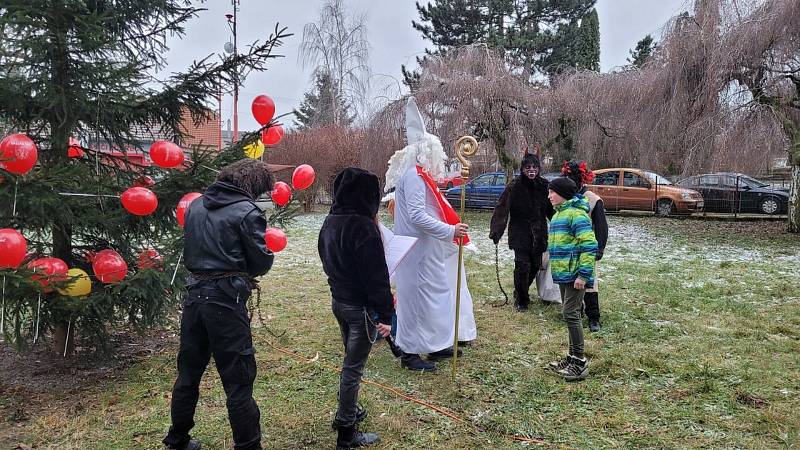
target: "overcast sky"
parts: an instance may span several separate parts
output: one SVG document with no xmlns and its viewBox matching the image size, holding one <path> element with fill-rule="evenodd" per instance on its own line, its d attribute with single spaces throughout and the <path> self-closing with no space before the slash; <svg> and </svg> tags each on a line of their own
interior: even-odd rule
<svg viewBox="0 0 800 450">
<path fill-rule="evenodd" d="M 251 99 L 261 93 L 269 94 L 275 101 L 278 115 L 296 108 L 311 85 L 310 70 L 302 68 L 298 60 L 298 50 L 304 24 L 314 21 L 324 0 L 241 0 L 238 24 L 239 46 L 265 39 L 278 23 L 293 34 L 276 53 L 286 56 L 271 62 L 266 72 L 250 74 L 240 91 L 239 113 L 240 129 L 254 129 L 257 125 L 250 113 Z M 346 0 L 347 7 L 367 15 L 371 49 L 370 64 L 373 73 L 371 84 L 378 103 L 386 96 L 393 98 L 399 97 L 405 90 L 401 82 L 400 64 L 414 65 L 416 56 L 423 53 L 426 43 L 411 25 L 418 17 L 413 0 Z M 664 25 L 669 19 L 687 8 L 690 0 L 598 0 L 597 6 L 600 22 L 601 44 L 601 65 L 603 72 L 625 64 L 629 49 L 633 48 L 638 40 L 649 33 L 658 38 Z M 180 40 L 173 37 L 169 42 L 171 49 L 167 56 L 170 71 L 181 71 L 195 60 L 220 51 L 231 36 L 225 17 L 232 9 L 230 0 L 207 0 L 203 6 L 208 9 L 187 24 L 186 36 Z M 228 97 L 223 100 L 223 121 L 232 118 L 232 99 Z M 291 124 L 291 118 L 287 117 L 283 122 Z"/>
</svg>

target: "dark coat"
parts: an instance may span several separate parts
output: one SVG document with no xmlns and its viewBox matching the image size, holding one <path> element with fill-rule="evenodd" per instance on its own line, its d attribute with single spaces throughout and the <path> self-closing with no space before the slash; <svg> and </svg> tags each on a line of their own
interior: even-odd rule
<svg viewBox="0 0 800 450">
<path fill-rule="evenodd" d="M 272 266 L 274 255 L 266 248 L 265 235 L 267 222 L 262 212 L 246 192 L 231 184 L 223 182 L 216 182 L 207 188 L 202 197 L 192 202 L 185 215 L 184 239 L 184 264 L 190 272 L 197 274 L 214 272 L 233 273 L 243 273 L 253 277 L 264 275 Z M 245 277 L 200 282 L 191 278 L 188 284 L 190 288 L 197 285 L 222 288 L 230 297 L 246 300 L 250 292 L 249 284 L 245 281 Z"/>
<path fill-rule="evenodd" d="M 348 168 L 337 175 L 334 185 L 334 201 L 329 214 L 325 220 L 319 234 L 318 250 L 328 281 L 333 299 L 338 302 L 363 307 L 378 314 L 378 322 L 389 324 L 393 313 L 393 298 L 389 283 L 389 276 L 381 234 L 375 219 L 379 207 L 380 191 L 378 177 L 364 169 Z"/>
<path fill-rule="evenodd" d="M 508 185 L 500 197 L 493 213 L 490 225 L 490 237 L 496 244 L 500 240 L 508 223 L 509 243 L 509 249 L 531 252 L 533 256 L 543 253 L 547 247 L 547 220 L 555 214 L 553 208 L 548 198 L 548 184 L 547 180 L 538 175 L 533 181 L 524 176 L 518 176 Z"/>
</svg>

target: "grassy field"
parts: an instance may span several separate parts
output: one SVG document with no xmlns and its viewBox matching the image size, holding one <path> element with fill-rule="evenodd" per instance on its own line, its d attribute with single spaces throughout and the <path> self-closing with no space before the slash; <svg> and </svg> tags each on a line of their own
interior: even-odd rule
<svg viewBox="0 0 800 450">
<path fill-rule="evenodd" d="M 480 339 L 465 350 L 456 384 L 450 381 L 449 361 L 435 374 L 404 372 L 383 343 L 375 346 L 364 377 L 454 413 L 458 421 L 371 384 L 362 386 L 361 401 L 371 413 L 363 428 L 381 433 L 384 449 L 493 449 L 532 446 L 512 440 L 512 435 L 534 438 L 557 448 L 797 448 L 800 444 L 800 276 L 800 238 L 782 233 L 783 223 L 734 223 L 642 217 L 611 217 L 611 234 L 602 270 L 603 331 L 586 336 L 591 375 L 585 382 L 568 384 L 544 370 L 547 363 L 566 351 L 566 332 L 557 307 L 534 306 L 525 314 L 491 305 L 502 300 L 495 278 L 494 247 L 487 238 L 488 214 L 475 212 L 467 214 L 480 254 L 467 254 L 467 267 Z M 264 279 L 263 323 L 254 328 L 258 366 L 256 398 L 261 408 L 265 448 L 290 449 L 333 448 L 335 437 L 329 425 L 335 409 L 338 375 L 330 367 L 341 363 L 342 347 L 316 250 L 316 235 L 324 215 L 302 216 L 290 233 L 290 246 L 278 256 L 273 270 Z M 174 377 L 174 338 L 161 350 L 131 366 L 121 377 L 64 393 L 52 406 L 22 420 L 0 420 L 0 429 L 14 427 L 18 441 L 37 448 L 70 449 L 157 449 L 168 424 L 169 393 Z M 215 370 L 210 370 L 203 382 L 195 434 L 209 450 L 231 448 L 223 391 Z M 511 291 L 512 256 L 501 244 L 501 274 L 507 291 Z M 302 354 L 306 360 L 279 352 L 275 346 Z"/>
</svg>

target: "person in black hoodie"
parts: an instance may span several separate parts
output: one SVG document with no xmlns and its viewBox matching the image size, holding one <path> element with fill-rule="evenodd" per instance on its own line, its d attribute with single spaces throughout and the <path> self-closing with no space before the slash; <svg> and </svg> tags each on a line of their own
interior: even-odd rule
<svg viewBox="0 0 800 450">
<path fill-rule="evenodd" d="M 366 416 L 366 412 L 358 406 L 357 401 L 361 377 L 370 351 L 376 337 L 375 330 L 385 337 L 390 334 L 393 305 L 383 244 L 377 220 L 380 198 L 379 180 L 377 176 L 366 170 L 348 167 L 338 174 L 333 184 L 333 204 L 319 234 L 318 250 L 332 295 L 332 311 L 338 322 L 342 336 L 345 352 L 340 378 L 337 412 L 332 425 L 337 431 L 337 449 L 341 450 L 373 444 L 379 441 L 377 434 L 358 432 L 357 426 Z M 371 315 L 377 316 L 377 324 L 372 324 Z"/>
<path fill-rule="evenodd" d="M 226 404 L 236 450 L 261 449 L 260 411 L 252 396 L 256 365 L 246 302 L 257 282 L 254 278 L 265 274 L 271 267 L 275 256 L 266 248 L 265 233 L 268 224 L 262 212 L 253 201 L 261 195 L 272 190 L 274 180 L 265 163 L 247 158 L 225 167 L 220 171 L 216 182 L 209 186 L 202 197 L 191 203 L 185 214 L 183 261 L 190 274 L 181 318 L 180 347 L 177 359 L 178 376 L 173 388 L 171 404 L 172 425 L 163 442 L 169 449 L 200 450 L 200 443 L 188 435 L 194 424 L 194 414 L 199 395 L 199 384 L 210 359 L 213 355 L 227 398 Z"/>
<path fill-rule="evenodd" d="M 501 195 L 495 208 L 490 223 L 490 238 L 497 246 L 508 223 L 508 243 L 515 255 L 514 280 L 514 304 L 518 311 L 527 311 L 530 301 L 529 290 L 541 265 L 542 255 L 546 251 L 548 242 L 547 221 L 554 213 L 552 205 L 548 199 L 548 181 L 539 175 L 541 168 L 539 158 L 532 154 L 525 154 L 520 165 L 520 175 L 509 184 Z"/>
</svg>

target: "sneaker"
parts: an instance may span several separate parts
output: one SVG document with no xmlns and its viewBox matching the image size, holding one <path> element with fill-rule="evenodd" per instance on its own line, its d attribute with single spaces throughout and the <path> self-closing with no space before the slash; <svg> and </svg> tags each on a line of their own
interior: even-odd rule
<svg viewBox="0 0 800 450">
<path fill-rule="evenodd" d="M 596 332 L 600 331 L 601 327 L 599 320 L 590 320 L 589 323 L 589 328 L 590 332 Z"/>
<path fill-rule="evenodd" d="M 453 347 L 448 347 L 448 348 L 435 352 L 428 354 L 428 361 L 434 361 L 446 359 L 449 359 L 453 357 Z M 463 353 L 459 347 L 458 352 L 458 357 L 461 357 Z"/>
<path fill-rule="evenodd" d="M 401 367 L 405 368 L 409 370 L 423 372 L 432 372 L 436 370 L 436 365 L 432 362 L 423 360 L 419 355 L 415 354 L 404 354 L 401 360 Z"/>
<path fill-rule="evenodd" d="M 556 372 L 566 380 L 564 381 L 577 381 L 585 379 L 588 374 L 588 359 L 581 360 L 572 356 L 569 356 L 569 364 L 563 369 Z"/>
<path fill-rule="evenodd" d="M 554 371 L 559 371 L 567 367 L 569 363 L 569 355 L 566 356 L 564 356 L 561 360 L 553 361 L 548 364 L 548 368 Z"/>
</svg>

